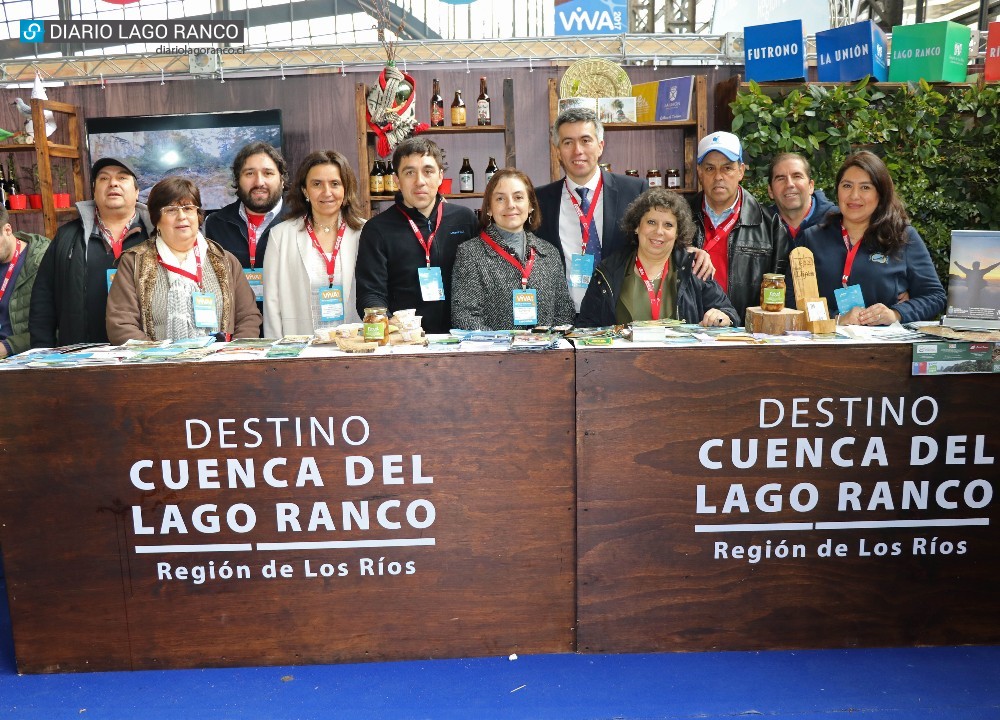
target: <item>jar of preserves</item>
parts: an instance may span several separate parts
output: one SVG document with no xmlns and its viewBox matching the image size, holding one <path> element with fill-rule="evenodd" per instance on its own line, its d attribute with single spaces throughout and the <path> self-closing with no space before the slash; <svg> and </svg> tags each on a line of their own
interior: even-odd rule
<svg viewBox="0 0 1000 720">
<path fill-rule="evenodd" d="M 598 167 L 603 170 L 607 172 L 612 172 L 612 165 L 609 163 L 598 163 Z"/>
<path fill-rule="evenodd" d="M 648 187 L 662 187 L 664 183 L 661 173 L 658 169 L 649 169 L 646 176 L 646 182 Z"/>
<path fill-rule="evenodd" d="M 388 312 L 386 307 L 370 307 L 365 309 L 365 315 L 363 319 L 363 332 L 364 340 L 370 342 L 376 342 L 381 346 L 387 345 L 389 341 L 389 333 Z"/>
<path fill-rule="evenodd" d="M 636 169 L 627 169 L 625 172 L 626 176 L 639 177 L 639 171 Z"/>
<path fill-rule="evenodd" d="M 785 306 L 785 302 L 786 284 L 784 275 L 768 273 L 764 274 L 761 286 L 761 292 L 760 301 L 761 309 L 766 312 L 779 312 L 783 310 Z"/>
<path fill-rule="evenodd" d="M 669 189 L 679 189 L 681 186 L 681 182 L 680 171 L 674 167 L 666 170 L 665 174 L 666 182 L 666 187 Z"/>
</svg>

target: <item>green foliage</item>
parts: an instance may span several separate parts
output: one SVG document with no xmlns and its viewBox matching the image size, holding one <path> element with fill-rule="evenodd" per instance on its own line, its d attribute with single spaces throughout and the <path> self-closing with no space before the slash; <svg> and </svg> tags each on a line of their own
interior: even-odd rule
<svg viewBox="0 0 1000 720">
<path fill-rule="evenodd" d="M 942 280 L 946 284 L 951 229 L 1000 229 L 1000 183 L 997 178 L 1000 161 L 1000 85 L 946 86 L 943 92 L 925 82 L 881 88 L 865 79 L 853 85 L 806 85 L 783 96 L 771 97 L 754 81 L 733 102 L 733 132 L 741 136 L 749 162 L 744 184 L 755 196 L 767 198 L 767 169 L 772 157 L 783 152 L 799 152 L 810 160 L 815 184 L 836 203 L 834 183 L 837 170 L 850 151 L 871 149 L 884 159 L 914 225 L 927 244 Z"/>
</svg>

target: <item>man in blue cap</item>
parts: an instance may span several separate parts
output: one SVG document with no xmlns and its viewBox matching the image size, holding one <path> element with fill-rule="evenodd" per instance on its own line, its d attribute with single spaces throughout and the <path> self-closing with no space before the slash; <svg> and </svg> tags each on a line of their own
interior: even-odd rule
<svg viewBox="0 0 1000 720">
<path fill-rule="evenodd" d="M 779 217 L 764 208 L 741 184 L 746 169 L 740 138 L 728 132 L 715 132 L 701 139 L 698 148 L 698 178 L 703 189 L 691 201 L 696 230 L 695 245 L 707 251 L 716 270 L 715 279 L 727 293 L 741 319 L 745 318 L 746 308 L 759 305 L 761 278 L 766 273 L 786 273 L 788 267 L 789 237 Z"/>
</svg>

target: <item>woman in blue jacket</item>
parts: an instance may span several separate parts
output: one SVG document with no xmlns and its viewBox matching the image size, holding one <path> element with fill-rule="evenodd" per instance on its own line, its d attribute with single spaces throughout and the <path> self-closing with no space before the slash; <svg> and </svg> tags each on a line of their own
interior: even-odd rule
<svg viewBox="0 0 1000 720">
<path fill-rule="evenodd" d="M 836 180 L 838 210 L 830 212 L 822 223 L 807 230 L 796 238 L 796 246 L 807 247 L 813 252 L 819 293 L 826 298 L 832 314 L 839 307 L 839 324 L 881 325 L 934 319 L 945 309 L 946 295 L 924 242 L 912 226 L 902 203 L 896 194 L 891 177 L 883 161 L 871 152 L 861 151 L 848 156 L 839 171 Z M 850 297 L 844 299 L 845 308 L 838 305 L 835 290 L 860 286 L 862 306 L 846 307 L 851 304 Z"/>
<path fill-rule="evenodd" d="M 691 272 L 692 256 L 687 250 L 695 234 L 695 228 L 688 203 L 676 193 L 660 188 L 650 188 L 630 204 L 622 220 L 622 227 L 630 243 L 601 262 L 593 275 L 583 300 L 576 324 L 581 327 L 605 326 L 646 320 L 671 318 L 716 327 L 738 324 L 736 312 L 728 297 L 714 280 L 702 281 Z"/>
</svg>

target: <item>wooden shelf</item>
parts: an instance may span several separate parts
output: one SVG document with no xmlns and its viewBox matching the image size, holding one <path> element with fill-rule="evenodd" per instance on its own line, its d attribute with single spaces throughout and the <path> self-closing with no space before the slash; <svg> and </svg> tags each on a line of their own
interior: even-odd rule
<svg viewBox="0 0 1000 720">
<path fill-rule="evenodd" d="M 356 107 L 356 122 L 358 130 L 359 190 L 360 211 L 367 217 L 371 217 L 375 211 L 372 204 L 394 201 L 394 194 L 371 195 L 368 179 L 368 174 L 376 157 L 375 146 L 375 135 L 367 123 L 366 112 L 367 86 L 362 83 L 357 83 L 355 95 Z M 504 124 L 483 126 L 475 125 L 433 127 L 419 134 L 446 136 L 477 134 L 502 134 L 504 143 L 503 167 L 516 167 L 515 134 L 513 100 L 513 80 L 509 78 L 503 80 L 502 104 Z M 460 199 L 481 198 L 485 195 L 481 193 L 451 193 L 443 196 L 449 199 Z M 443 146 L 443 151 L 449 149 Z"/>
<path fill-rule="evenodd" d="M 688 185 L 675 191 L 685 194 L 698 192 L 697 170 L 697 145 L 700 139 L 707 134 L 707 105 L 706 82 L 704 75 L 695 75 L 692 102 L 694 117 L 685 121 L 630 123 L 603 123 L 606 133 L 655 130 L 677 132 L 682 135 L 683 151 L 684 180 Z M 548 79 L 549 106 L 549 121 L 550 127 L 554 124 L 558 114 L 558 81 L 554 78 Z M 563 176 L 557 148 L 550 143 L 550 177 L 553 182 Z M 614 148 L 610 148 L 610 154 L 614 155 Z"/>
<path fill-rule="evenodd" d="M 436 134 L 458 134 L 471 132 L 480 133 L 506 133 L 506 125 L 492 125 L 486 126 L 468 125 L 466 126 L 450 126 L 432 127 L 420 133 L 421 135 Z M 374 134 L 369 129 L 369 134 Z"/>
<path fill-rule="evenodd" d="M 43 234 L 50 239 L 54 237 L 60 221 L 60 216 L 78 212 L 72 202 L 69 208 L 54 208 L 52 195 L 54 191 L 52 159 L 70 160 L 72 177 L 70 193 L 75 202 L 84 198 L 84 190 L 81 145 L 81 130 L 78 107 L 58 101 L 31 99 L 33 127 L 40 130 L 35 134 L 33 144 L 22 144 L 6 143 L 0 146 L 0 153 L 34 153 L 38 171 L 38 190 L 42 197 L 42 209 L 11 210 L 12 214 L 34 215 L 41 214 L 43 218 Z M 57 125 L 69 140 L 69 144 L 51 143 L 44 133 L 45 124 L 44 115 L 46 111 L 53 111 Z"/>
</svg>

